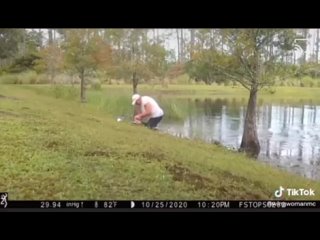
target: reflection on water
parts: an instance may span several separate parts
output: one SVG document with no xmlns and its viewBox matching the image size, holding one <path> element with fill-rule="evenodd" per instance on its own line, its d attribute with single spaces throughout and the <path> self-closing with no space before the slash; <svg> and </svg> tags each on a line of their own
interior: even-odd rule
<svg viewBox="0 0 320 240">
<path fill-rule="evenodd" d="M 257 114 L 257 125 L 258 133 L 261 149 L 258 159 L 288 170 L 309 178 L 320 180 L 320 106 L 302 103 L 297 105 L 281 104 L 259 104 Z M 207 99 L 203 101 L 197 100 L 193 101 L 189 100 L 184 100 L 180 102 L 175 101 L 175 104 L 182 109 L 185 109 L 186 113 L 184 121 L 180 122 L 164 119 L 160 127 L 163 130 L 177 136 L 191 138 L 199 138 L 209 142 L 217 141 L 230 148 L 239 149 L 242 137 L 246 107 L 246 100 L 237 100 Z"/>
</svg>

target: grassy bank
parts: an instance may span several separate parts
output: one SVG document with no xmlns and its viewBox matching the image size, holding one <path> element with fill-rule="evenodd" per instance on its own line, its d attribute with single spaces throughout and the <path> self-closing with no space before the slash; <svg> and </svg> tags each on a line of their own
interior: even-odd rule
<svg viewBox="0 0 320 240">
<path fill-rule="evenodd" d="M 243 105 L 247 105 L 248 97 L 248 91 L 242 87 L 220 86 L 214 85 L 210 86 L 202 85 L 170 85 L 166 87 L 159 85 L 151 85 L 141 84 L 138 88 L 139 93 L 143 95 L 150 95 L 156 98 L 160 102 L 162 107 L 166 110 L 166 117 L 176 120 L 181 120 L 185 118 L 189 108 L 185 104 L 185 99 L 195 100 L 196 99 L 202 100 L 207 98 L 216 99 L 227 102 L 236 102 Z M 98 109 L 113 115 L 115 117 L 121 115 L 131 115 L 132 109 L 129 103 L 132 92 L 132 85 L 102 85 L 101 90 L 95 90 L 89 87 L 87 93 L 88 104 L 94 106 Z M 320 88 L 282 87 L 278 87 L 271 92 L 268 90 L 261 90 L 258 95 L 258 104 L 263 104 L 268 103 L 297 105 L 306 104 L 320 104 Z M 78 100 L 79 96 L 79 86 L 69 87 L 58 85 L 54 87 L 47 85 L 23 85 L 22 87 L 36 92 L 41 95 L 49 95 L 55 98 L 62 98 L 68 100 Z"/>
<path fill-rule="evenodd" d="M 134 199 L 266 199 L 273 198 L 274 191 L 280 186 L 295 188 L 314 188 L 316 193 L 315 199 L 320 199 L 320 183 L 287 173 L 247 158 L 243 155 L 231 152 L 221 147 L 197 141 L 178 139 L 160 132 L 156 132 L 125 122 L 116 122 L 111 111 L 101 111 L 96 104 L 81 104 L 76 101 L 69 101 L 65 98 L 56 98 L 50 94 L 37 94 L 51 91 L 42 88 L 8 85 L 0 85 L 0 169 L 1 173 L 0 192 L 8 191 L 11 199 Z M 116 86 L 110 88 L 102 88 L 102 93 L 116 94 Z M 118 90 L 124 94 L 132 89 Z M 184 91 L 190 91 L 185 86 Z M 73 96 L 71 92 L 68 96 Z"/>
</svg>

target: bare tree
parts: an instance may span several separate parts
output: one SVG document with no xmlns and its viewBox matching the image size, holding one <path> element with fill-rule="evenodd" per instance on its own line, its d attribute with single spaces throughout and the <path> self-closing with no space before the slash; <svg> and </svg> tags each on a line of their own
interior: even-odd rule
<svg viewBox="0 0 320 240">
<path fill-rule="evenodd" d="M 177 41 L 177 46 L 178 50 L 177 48 L 178 52 L 178 63 L 180 63 L 181 59 L 181 47 L 180 42 L 179 29 L 176 29 Z"/>
<path fill-rule="evenodd" d="M 319 57 L 319 29 L 317 29 L 316 32 L 316 62 L 318 65 L 319 59 L 318 61 Z"/>
<path fill-rule="evenodd" d="M 192 61 L 193 57 L 194 50 L 195 36 L 195 29 L 190 29 L 190 58 Z"/>
</svg>

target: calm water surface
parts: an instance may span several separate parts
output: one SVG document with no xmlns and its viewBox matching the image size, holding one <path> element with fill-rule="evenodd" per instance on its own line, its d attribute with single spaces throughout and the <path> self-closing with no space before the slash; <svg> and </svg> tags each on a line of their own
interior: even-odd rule
<svg viewBox="0 0 320 240">
<path fill-rule="evenodd" d="M 289 104 L 285 103 L 273 104 L 259 104 L 257 115 L 257 126 L 261 149 L 258 160 L 263 161 L 278 167 L 312 179 L 320 180 L 320 105 L 300 101 L 300 104 Z M 175 109 L 178 109 L 183 119 L 179 121 L 172 119 L 168 115 L 163 121 L 159 127 L 160 129 L 176 136 L 190 138 L 199 138 L 209 142 L 217 141 L 229 148 L 238 149 L 240 146 L 242 136 L 247 102 L 245 100 L 227 99 L 210 99 L 200 100 L 180 99 L 171 101 Z"/>
</svg>

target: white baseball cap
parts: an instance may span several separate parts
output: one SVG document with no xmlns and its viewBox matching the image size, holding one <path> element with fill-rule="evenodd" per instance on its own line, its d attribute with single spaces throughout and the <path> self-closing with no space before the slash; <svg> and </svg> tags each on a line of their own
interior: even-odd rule
<svg viewBox="0 0 320 240">
<path fill-rule="evenodd" d="M 136 101 L 141 97 L 139 94 L 134 94 L 132 97 L 132 105 L 135 105 Z"/>
</svg>

